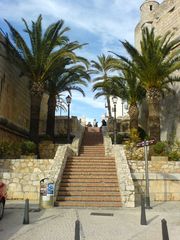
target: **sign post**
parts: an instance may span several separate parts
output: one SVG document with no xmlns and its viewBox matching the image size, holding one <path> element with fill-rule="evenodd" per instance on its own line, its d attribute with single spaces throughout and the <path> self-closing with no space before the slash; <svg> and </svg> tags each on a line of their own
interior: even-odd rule
<svg viewBox="0 0 180 240">
<path fill-rule="evenodd" d="M 147 146 L 151 145 L 155 143 L 155 140 L 151 139 L 153 140 L 145 140 L 137 144 L 137 147 L 144 147 L 144 152 L 145 168 L 145 179 L 146 183 L 145 196 L 146 209 L 151 209 L 152 207 L 150 205 L 150 201 L 149 186 L 149 178 L 148 163 L 148 159 Z"/>
</svg>

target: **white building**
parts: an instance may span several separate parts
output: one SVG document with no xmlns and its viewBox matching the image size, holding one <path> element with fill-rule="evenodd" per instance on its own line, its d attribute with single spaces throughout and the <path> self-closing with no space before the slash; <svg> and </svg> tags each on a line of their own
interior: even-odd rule
<svg viewBox="0 0 180 240">
<path fill-rule="evenodd" d="M 120 98 L 119 97 L 117 102 L 116 109 L 116 118 L 121 118 L 128 115 L 128 106 L 127 102 L 125 102 Z M 113 118 L 114 116 L 114 105 L 112 100 L 112 96 L 110 99 L 111 107 L 111 112 Z M 108 111 L 107 104 L 105 104 L 106 110 L 106 116 L 108 116 Z"/>
</svg>

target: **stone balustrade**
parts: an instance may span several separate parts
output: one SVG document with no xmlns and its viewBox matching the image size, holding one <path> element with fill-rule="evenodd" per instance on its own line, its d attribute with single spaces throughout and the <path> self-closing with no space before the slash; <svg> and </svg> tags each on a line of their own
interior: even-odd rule
<svg viewBox="0 0 180 240">
<path fill-rule="evenodd" d="M 110 137 L 109 137 L 107 132 L 102 132 L 103 134 L 103 139 L 105 151 L 105 156 L 112 156 L 113 155 L 112 146 L 112 142 Z"/>
<path fill-rule="evenodd" d="M 123 145 L 114 145 L 113 148 L 114 155 L 115 157 L 117 172 L 119 183 L 122 198 L 122 202 L 125 207 L 134 207 L 135 205 L 135 190 L 129 167 L 127 161 L 124 151 Z"/>
<path fill-rule="evenodd" d="M 105 131 L 103 134 L 103 138 L 105 150 L 105 155 L 108 156 L 114 156 L 115 158 L 117 173 L 120 190 L 122 199 L 122 202 L 123 206 L 128 207 L 134 207 L 135 199 L 135 191 L 134 186 L 129 167 L 124 151 L 124 149 L 122 145 L 112 145 L 112 143 L 111 139 Z"/>
</svg>

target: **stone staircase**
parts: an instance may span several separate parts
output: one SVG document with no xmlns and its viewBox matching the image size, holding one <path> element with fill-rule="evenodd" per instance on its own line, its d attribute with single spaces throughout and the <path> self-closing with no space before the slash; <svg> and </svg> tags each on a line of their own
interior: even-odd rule
<svg viewBox="0 0 180 240">
<path fill-rule="evenodd" d="M 80 155 L 76 157 L 68 158 L 64 171 L 60 185 L 58 195 L 56 201 L 56 206 L 77 207 L 121 207 L 121 201 L 116 171 L 115 160 L 113 157 L 105 157 L 105 152 L 103 144 L 103 137 L 98 128 L 87 128 L 84 134 L 82 145 L 80 149 Z"/>
</svg>

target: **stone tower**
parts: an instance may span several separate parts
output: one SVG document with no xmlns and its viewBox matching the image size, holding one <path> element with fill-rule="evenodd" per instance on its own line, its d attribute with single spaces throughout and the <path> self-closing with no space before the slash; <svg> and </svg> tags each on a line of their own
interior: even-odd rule
<svg viewBox="0 0 180 240">
<path fill-rule="evenodd" d="M 155 15 L 155 10 L 159 7 L 159 3 L 157 1 L 147 0 L 141 5 L 140 9 L 141 13 L 141 21 L 143 21 L 145 23 L 152 23 L 154 19 Z"/>
<path fill-rule="evenodd" d="M 142 28 L 146 26 L 146 27 L 150 28 L 154 27 L 156 35 L 160 35 L 162 36 L 168 31 L 174 32 L 174 38 L 180 38 L 180 0 L 165 0 L 161 3 L 151 0 L 147 0 L 143 2 L 140 8 L 141 16 L 140 22 L 137 25 L 135 29 L 135 44 L 136 48 L 140 50 L 140 44 L 141 38 Z M 176 139 L 180 139 L 180 83 L 175 83 L 172 87 L 175 92 L 175 95 L 171 94 L 167 95 L 162 101 L 161 122 L 161 139 L 164 140 L 171 139 L 174 134 Z M 140 123 L 142 127 L 146 130 L 148 130 L 147 115 L 148 114 L 146 104 L 145 102 L 142 107 L 140 119 Z M 180 74 L 178 71 L 176 74 Z"/>
</svg>

